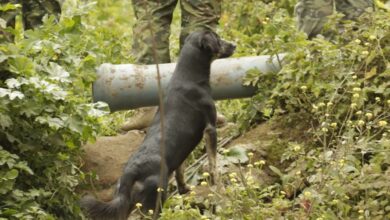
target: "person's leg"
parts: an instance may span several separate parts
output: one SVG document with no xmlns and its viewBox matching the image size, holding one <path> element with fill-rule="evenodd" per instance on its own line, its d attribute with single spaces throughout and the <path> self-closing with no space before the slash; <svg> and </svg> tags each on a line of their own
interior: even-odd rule
<svg viewBox="0 0 390 220">
<path fill-rule="evenodd" d="M 372 0 L 338 0 L 340 1 L 336 1 L 336 10 L 344 14 L 346 19 L 354 19 L 360 16 L 363 12 L 368 11 L 373 11 L 374 7 L 374 4 Z"/>
<path fill-rule="evenodd" d="M 173 12 L 177 3 L 177 0 L 132 0 L 134 12 L 137 20 L 133 29 L 133 39 L 132 52 L 136 59 L 136 64 L 170 63 L 169 46 L 170 25 L 172 21 Z M 157 107 L 140 108 L 136 115 L 127 122 L 120 128 L 122 131 L 137 130 L 141 130 L 147 128 L 150 124 L 157 109 Z M 157 60 L 155 60 L 155 56 L 155 52 Z"/>
<path fill-rule="evenodd" d="M 61 6 L 62 0 L 42 0 L 38 1 L 30 0 L 0 0 L 1 5 L 2 4 L 10 3 L 15 4 L 22 4 L 23 23 L 25 29 L 31 29 L 36 27 L 42 24 L 42 18 L 46 15 L 54 15 L 58 18 L 61 13 Z M 16 15 L 18 14 L 17 10 L 8 10 L 10 11 L 0 12 L 0 16 L 7 24 L 7 26 L 14 26 L 15 20 Z"/>
<path fill-rule="evenodd" d="M 194 31 L 207 29 L 216 31 L 215 30 L 218 24 L 221 14 L 221 5 L 222 0 L 180 0 L 181 11 L 182 15 L 182 20 L 181 25 L 182 27 L 180 35 L 180 47 L 182 47 L 188 34 Z"/>
<path fill-rule="evenodd" d="M 354 19 L 361 15 L 363 12 L 372 10 L 374 9 L 374 5 L 372 0 L 311 0 L 300 0 L 297 4 L 295 8 L 295 12 L 298 22 L 298 30 L 305 32 L 310 39 L 320 33 L 323 27 L 327 20 L 327 16 L 331 15 L 335 9 L 336 10 L 344 14 L 346 19 Z"/>
<path fill-rule="evenodd" d="M 174 9 L 177 3 L 177 0 L 132 0 L 134 12 L 137 20 L 133 29 L 133 38 L 132 53 L 136 59 L 136 63 L 141 64 L 166 63 L 170 63 L 169 50 L 169 44 L 170 26 Z M 157 55 L 157 60 L 155 60 L 154 53 Z"/>
<path fill-rule="evenodd" d="M 221 16 L 222 0 L 180 0 L 181 11 L 182 15 L 180 39 L 180 48 L 182 48 L 186 37 L 192 32 L 198 30 L 211 30 L 215 31 L 218 24 Z M 225 117 L 221 114 L 217 112 L 217 127 L 223 126 L 226 122 Z"/>
<path fill-rule="evenodd" d="M 332 15 L 334 8 L 334 0 L 300 0 L 295 7 L 295 13 L 298 22 L 297 26 L 298 30 L 305 32 L 310 39 L 320 33 L 323 27 L 327 20 L 327 16 Z"/>
</svg>

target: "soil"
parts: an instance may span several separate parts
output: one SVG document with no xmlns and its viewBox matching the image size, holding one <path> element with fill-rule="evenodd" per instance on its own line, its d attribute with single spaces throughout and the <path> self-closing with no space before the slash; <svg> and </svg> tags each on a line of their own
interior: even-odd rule
<svg viewBox="0 0 390 220">
<path fill-rule="evenodd" d="M 99 198 L 103 200 L 110 200 L 115 185 L 122 172 L 123 168 L 131 154 L 136 150 L 143 140 L 145 133 L 140 131 L 130 131 L 125 134 L 121 134 L 117 136 L 105 137 L 99 137 L 95 143 L 90 143 L 84 146 L 86 153 L 84 159 L 85 164 L 84 171 L 91 171 L 96 173 L 98 177 L 97 181 L 93 183 L 94 187 L 93 193 Z M 278 176 L 269 169 L 269 165 L 280 167 L 284 166 L 279 161 L 284 146 L 278 142 L 284 143 L 287 141 L 292 141 L 298 137 L 300 139 L 305 136 L 300 132 L 305 129 L 298 127 L 295 123 L 294 128 L 290 128 L 285 119 L 281 118 L 280 120 L 268 121 L 257 126 L 251 129 L 225 146 L 225 148 L 230 148 L 239 146 L 254 154 L 250 162 L 261 160 L 267 161 L 263 170 L 257 170 L 255 174 L 256 180 L 265 185 L 269 185 L 279 180 Z M 246 170 L 246 164 L 229 164 L 223 168 L 228 170 L 225 172 L 241 172 Z M 219 129 L 219 137 L 229 136 L 228 130 L 235 126 L 229 123 L 227 127 Z"/>
<path fill-rule="evenodd" d="M 112 193 L 112 189 L 118 179 L 121 175 L 124 167 L 129 157 L 138 147 L 141 143 L 145 135 L 144 132 L 136 131 L 130 131 L 125 134 L 120 134 L 116 136 L 102 137 L 97 138 L 96 142 L 87 144 L 84 146 L 85 154 L 83 159 L 84 163 L 83 170 L 94 172 L 98 177 L 98 181 L 94 183 L 95 193 L 101 199 L 106 200 L 110 199 Z"/>
</svg>

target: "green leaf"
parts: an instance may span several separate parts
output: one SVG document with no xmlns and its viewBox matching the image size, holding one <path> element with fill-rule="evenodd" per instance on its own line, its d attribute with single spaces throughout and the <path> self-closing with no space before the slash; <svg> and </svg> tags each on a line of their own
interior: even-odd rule
<svg viewBox="0 0 390 220">
<path fill-rule="evenodd" d="M 239 164 L 246 163 L 250 160 L 249 159 L 247 155 L 247 150 L 241 146 L 239 145 L 229 148 L 229 152 L 225 155 L 226 159 L 232 163 Z"/>
<path fill-rule="evenodd" d="M 60 128 L 64 127 L 64 122 L 59 118 L 45 117 L 40 116 L 35 119 L 35 120 L 40 123 L 42 124 L 46 124 L 50 127 L 56 130 L 60 129 Z"/>
<path fill-rule="evenodd" d="M 14 169 L 12 169 L 6 173 L 2 178 L 3 179 L 5 179 L 12 180 L 17 178 L 19 174 L 18 170 Z"/>
<path fill-rule="evenodd" d="M 65 71 L 63 67 L 62 67 L 56 63 L 52 62 L 50 62 L 48 67 L 46 69 L 52 79 L 61 82 L 71 82 L 69 78 L 70 74 L 66 71 Z"/>
<path fill-rule="evenodd" d="M 9 89 L 0 88 L 0 98 L 4 97 L 8 95 L 9 95 L 10 91 Z"/>
<path fill-rule="evenodd" d="M 27 173 L 31 175 L 34 175 L 34 173 L 32 169 L 28 166 L 26 162 L 20 162 L 18 163 L 17 163 L 14 167 L 26 172 Z"/>
<path fill-rule="evenodd" d="M 277 168 L 271 165 L 270 164 L 269 168 L 280 177 L 283 177 L 284 176 L 282 172 Z"/>
<path fill-rule="evenodd" d="M 0 127 L 3 129 L 9 128 L 13 123 L 11 118 L 7 115 L 5 115 L 0 113 Z"/>
<path fill-rule="evenodd" d="M 18 74 L 26 76 L 30 76 L 34 73 L 35 69 L 35 66 L 33 62 L 28 58 L 24 56 L 15 56 L 17 57 L 9 58 L 8 61 L 10 67 L 10 71 L 11 71 Z"/>
<path fill-rule="evenodd" d="M 0 11 L 5 11 L 14 10 L 22 7 L 21 4 L 18 4 L 9 3 L 5 4 L 0 4 Z"/>
</svg>

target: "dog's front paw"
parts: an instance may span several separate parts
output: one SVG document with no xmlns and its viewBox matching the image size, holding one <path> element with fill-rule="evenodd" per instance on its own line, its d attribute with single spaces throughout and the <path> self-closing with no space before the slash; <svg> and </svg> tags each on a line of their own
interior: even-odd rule
<svg viewBox="0 0 390 220">
<path fill-rule="evenodd" d="M 185 194 L 189 192 L 190 191 L 191 191 L 190 187 L 187 185 L 182 185 L 184 186 L 179 186 L 178 189 L 179 194 Z"/>
</svg>

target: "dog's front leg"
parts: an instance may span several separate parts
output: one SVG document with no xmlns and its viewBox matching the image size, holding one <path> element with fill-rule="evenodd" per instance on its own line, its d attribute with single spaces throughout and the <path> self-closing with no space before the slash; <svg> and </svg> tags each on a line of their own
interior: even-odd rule
<svg viewBox="0 0 390 220">
<path fill-rule="evenodd" d="M 185 184 L 184 171 L 184 161 L 175 171 L 175 176 L 177 184 L 179 194 L 184 194 L 190 191 L 190 190 L 186 183 Z"/>
<path fill-rule="evenodd" d="M 209 170 L 211 178 L 211 182 L 212 184 L 216 184 L 218 182 L 218 178 L 216 169 L 216 165 L 217 145 L 217 134 L 215 125 L 210 124 L 206 127 L 205 132 L 206 147 L 209 163 Z"/>
</svg>

